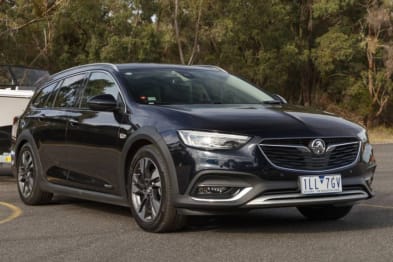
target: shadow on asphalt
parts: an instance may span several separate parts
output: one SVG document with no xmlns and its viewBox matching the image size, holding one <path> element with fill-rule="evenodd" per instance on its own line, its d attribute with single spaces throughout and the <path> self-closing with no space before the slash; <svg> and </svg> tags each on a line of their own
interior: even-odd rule
<svg viewBox="0 0 393 262">
<path fill-rule="evenodd" d="M 240 216 L 231 216 L 217 217 L 213 228 L 213 224 L 207 225 L 209 229 L 213 229 L 217 232 L 238 233 L 272 233 L 276 234 L 297 233 L 301 234 L 306 233 L 336 232 L 349 231 L 361 231 L 382 228 L 389 228 L 393 226 L 393 210 L 389 209 L 373 209 L 358 206 L 354 208 L 352 212 L 346 217 L 342 219 L 334 221 L 312 221 L 304 218 L 293 208 L 270 210 L 260 210 L 256 213 L 252 214 Z M 197 227 L 193 227 L 192 231 L 203 231 L 204 225 Z"/>
<path fill-rule="evenodd" d="M 6 178 L 13 177 L 13 176 L 10 170 L 2 167 L 0 167 L 0 178 L 4 178 L 4 177 Z"/>
<path fill-rule="evenodd" d="M 16 188 L 16 178 L 11 175 L 8 175 L 0 174 L 0 185 L 3 184 L 11 184 L 15 183 L 15 190 Z"/>
<path fill-rule="evenodd" d="M 361 231 L 382 228 L 380 229 L 393 227 L 393 209 L 381 208 L 361 205 L 354 207 L 350 214 L 343 219 L 335 221 L 313 221 L 307 220 L 300 215 L 295 208 L 286 208 L 266 209 L 256 210 L 244 215 L 224 216 L 189 217 L 187 226 L 181 233 L 201 232 L 213 230 L 217 232 L 242 233 L 284 233 L 297 233 L 301 234 L 306 233 L 334 232 L 347 231 Z M 49 205 L 72 205 L 98 213 L 109 213 L 115 216 L 128 217 L 132 219 L 130 208 L 77 199 L 56 196 Z M 15 184 L 15 178 L 8 176 L 0 176 L 0 183 Z M 367 201 L 362 203 L 368 203 Z"/>
<path fill-rule="evenodd" d="M 345 231 L 361 231 L 382 228 L 389 228 L 393 226 L 393 209 L 373 208 L 361 206 L 355 206 L 349 215 L 342 219 L 334 221 L 314 221 L 305 219 L 295 208 L 283 208 L 255 210 L 243 215 L 223 216 L 189 216 L 186 228 L 182 230 L 182 233 L 187 233 L 209 231 L 235 233 L 297 233 L 301 234 L 306 233 L 336 232 Z M 52 201 L 52 205 L 70 204 L 74 205 L 97 212 L 111 213 L 113 215 L 132 218 L 129 208 L 94 202 L 76 199 L 57 197 Z"/>
<path fill-rule="evenodd" d="M 102 212 L 109 213 L 120 216 L 126 216 L 132 218 L 131 212 L 129 208 L 125 207 L 102 203 L 91 201 L 71 198 L 59 196 L 55 196 L 54 198 L 49 205 L 75 205 L 80 207 L 84 209 L 88 209 L 93 211 L 96 212 Z"/>
</svg>

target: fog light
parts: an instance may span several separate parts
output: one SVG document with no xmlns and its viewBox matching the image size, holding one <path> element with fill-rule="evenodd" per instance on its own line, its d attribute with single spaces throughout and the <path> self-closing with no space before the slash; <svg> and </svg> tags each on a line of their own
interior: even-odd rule
<svg viewBox="0 0 393 262">
<path fill-rule="evenodd" d="M 235 194 L 239 193 L 241 188 L 237 187 L 219 186 L 215 186 L 211 185 L 207 186 L 208 185 L 204 185 L 202 186 L 198 186 L 194 192 L 194 196 L 195 195 L 199 197 L 212 198 L 212 197 L 217 198 L 228 198 L 235 195 Z"/>
<path fill-rule="evenodd" d="M 199 188 L 198 186 L 197 193 L 200 194 L 221 194 L 228 190 L 228 187 L 222 186 L 200 186 Z"/>
</svg>

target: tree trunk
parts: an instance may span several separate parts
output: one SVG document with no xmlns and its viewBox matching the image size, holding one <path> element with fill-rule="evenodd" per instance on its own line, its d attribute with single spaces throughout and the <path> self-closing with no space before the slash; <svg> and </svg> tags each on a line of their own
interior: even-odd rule
<svg viewBox="0 0 393 262">
<path fill-rule="evenodd" d="M 180 61 L 183 64 L 185 64 L 184 56 L 182 47 L 180 39 L 179 29 L 178 22 L 177 17 L 178 19 L 178 11 L 179 5 L 178 0 L 174 0 L 175 5 L 174 18 L 174 23 L 176 39 L 177 42 L 179 55 Z"/>
<path fill-rule="evenodd" d="M 200 0 L 199 3 L 198 10 L 198 14 L 195 26 L 194 42 L 193 45 L 192 52 L 189 59 L 188 64 L 189 65 L 193 64 L 195 57 L 196 53 L 198 50 L 198 41 L 199 35 L 200 21 L 202 13 L 202 8 L 203 0 Z"/>
<path fill-rule="evenodd" d="M 300 103 L 306 106 L 310 106 L 312 101 L 312 93 L 314 81 L 314 69 L 313 63 L 311 57 L 311 52 L 313 41 L 313 27 L 312 8 L 313 0 L 306 0 L 302 2 L 300 14 L 299 33 L 299 38 L 301 39 L 303 38 L 306 44 L 306 48 L 308 53 L 307 56 L 308 56 L 307 61 L 301 71 L 300 82 L 300 91 L 301 95 L 299 99 Z M 306 33 L 304 37 L 302 27 Z"/>
</svg>

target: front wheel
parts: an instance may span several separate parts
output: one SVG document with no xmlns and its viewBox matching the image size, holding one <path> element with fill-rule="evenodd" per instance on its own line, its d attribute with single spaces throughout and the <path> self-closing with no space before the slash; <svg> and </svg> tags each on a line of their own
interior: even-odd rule
<svg viewBox="0 0 393 262">
<path fill-rule="evenodd" d="M 138 150 L 131 162 L 128 177 L 128 184 L 131 209 L 134 218 L 137 223 L 142 229 L 152 232 L 168 232 L 178 230 L 184 225 L 185 217 L 179 214 L 173 205 L 172 196 L 172 187 L 167 165 L 158 149 L 152 145 L 147 145 Z"/>
<path fill-rule="evenodd" d="M 297 208 L 302 215 L 309 219 L 316 220 L 336 220 L 341 218 L 345 216 L 349 213 L 353 206 L 351 205 L 347 205 L 349 206 L 321 206 L 313 207 L 315 206 L 308 207 L 310 206 L 297 207 Z"/>
</svg>

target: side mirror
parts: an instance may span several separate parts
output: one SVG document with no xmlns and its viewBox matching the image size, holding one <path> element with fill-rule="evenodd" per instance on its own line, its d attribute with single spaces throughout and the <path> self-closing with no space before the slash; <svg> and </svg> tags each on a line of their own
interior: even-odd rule
<svg viewBox="0 0 393 262">
<path fill-rule="evenodd" d="M 112 95 L 108 94 L 103 94 L 101 95 L 97 95 L 90 98 L 87 102 L 88 107 L 93 110 L 98 111 L 113 111 L 117 109 L 117 102 L 115 98 Z"/>
<path fill-rule="evenodd" d="M 274 95 L 271 95 L 274 99 L 278 101 L 282 104 L 286 104 L 288 103 L 286 99 L 283 97 L 277 94 L 272 94 Z"/>
</svg>

